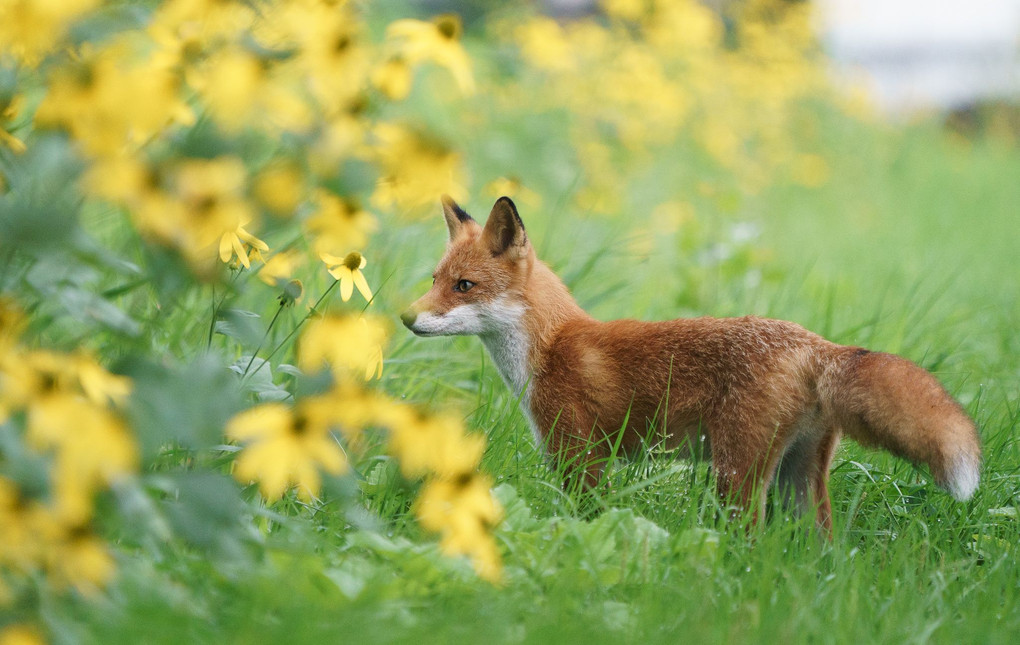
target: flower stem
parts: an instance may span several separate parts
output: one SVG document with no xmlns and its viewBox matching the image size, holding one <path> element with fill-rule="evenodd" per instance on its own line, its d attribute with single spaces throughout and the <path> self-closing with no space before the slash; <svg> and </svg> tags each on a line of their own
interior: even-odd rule
<svg viewBox="0 0 1020 645">
<path fill-rule="evenodd" d="M 299 330 L 303 325 L 312 315 L 316 313 L 319 306 L 336 286 L 339 281 L 334 279 L 333 283 L 326 289 L 309 311 L 288 334 L 270 353 L 263 362 L 243 378 L 247 378 L 257 373 Z"/>
<path fill-rule="evenodd" d="M 279 316 L 285 307 L 285 303 L 281 302 L 270 323 L 263 337 L 258 346 L 253 353 L 242 374 L 242 378 L 247 375 L 258 353 L 263 346 L 271 331 Z"/>
</svg>

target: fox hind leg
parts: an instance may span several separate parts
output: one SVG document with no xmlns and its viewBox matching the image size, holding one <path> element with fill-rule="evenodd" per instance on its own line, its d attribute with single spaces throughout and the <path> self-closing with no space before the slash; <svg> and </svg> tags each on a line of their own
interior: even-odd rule
<svg viewBox="0 0 1020 645">
<path fill-rule="evenodd" d="M 782 500 L 793 508 L 800 516 L 814 512 L 816 525 L 828 538 L 832 537 L 832 515 L 830 498 L 827 486 L 831 462 L 840 438 L 840 432 L 814 415 L 799 423 L 795 429 L 796 437 L 785 450 L 776 473 L 775 487 Z"/>
<path fill-rule="evenodd" d="M 713 465 L 717 478 L 717 491 L 723 501 L 740 509 L 752 511 L 751 521 L 756 524 L 759 518 L 764 516 L 767 490 L 772 481 L 781 457 L 789 428 L 767 428 L 763 427 L 753 432 L 740 433 L 722 431 L 713 436 Z"/>
</svg>

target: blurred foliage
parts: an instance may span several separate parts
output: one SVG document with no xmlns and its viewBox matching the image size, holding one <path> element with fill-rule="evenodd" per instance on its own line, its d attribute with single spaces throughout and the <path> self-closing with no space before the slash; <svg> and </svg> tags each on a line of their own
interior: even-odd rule
<svg viewBox="0 0 1020 645">
<path fill-rule="evenodd" d="M 388 428 L 388 450 L 401 460 L 408 477 L 428 479 L 415 510 L 448 553 L 470 555 L 480 575 L 497 581 L 501 564 L 490 532 L 501 514 L 478 467 L 484 440 L 465 433 L 460 419 L 413 411 L 365 383 L 383 375 L 384 324 L 328 299 L 333 292 L 346 304 L 356 291 L 371 304 L 362 250 L 379 224 L 363 205 L 415 208 L 456 187 L 459 157 L 426 130 L 387 116 L 385 104 L 405 98 L 419 67 L 444 67 L 465 95 L 475 89 L 457 18 L 393 21 L 382 38 L 373 38 L 358 5 L 325 0 L 121 2 L 25 0 L 0 6 L 0 320 L 0 604 L 29 610 L 46 594 L 95 594 L 115 576 L 115 543 L 145 546 L 168 541 L 239 555 L 253 538 L 251 481 L 269 504 L 295 490 L 301 503 L 319 503 L 323 481 L 348 473 L 364 428 Z M 236 305 L 247 295 L 274 305 L 271 321 Z M 271 332 L 278 323 L 291 329 L 282 339 Z"/>
</svg>

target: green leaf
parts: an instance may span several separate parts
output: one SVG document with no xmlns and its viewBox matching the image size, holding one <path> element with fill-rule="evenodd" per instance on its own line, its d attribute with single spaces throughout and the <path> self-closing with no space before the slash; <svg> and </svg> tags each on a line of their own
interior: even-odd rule
<svg viewBox="0 0 1020 645">
<path fill-rule="evenodd" d="M 260 316 L 254 312 L 237 309 L 227 309 L 220 312 L 219 317 L 215 324 L 214 332 L 233 338 L 246 347 L 254 347 L 259 344 L 263 336 L 264 332 L 258 323 Z"/>
<path fill-rule="evenodd" d="M 162 446 L 171 443 L 194 449 L 210 448 L 222 442 L 223 429 L 227 420 L 241 408 L 241 397 L 234 378 L 213 356 L 204 356 L 190 365 L 172 366 L 139 360 L 122 365 L 123 372 L 134 380 L 134 389 L 128 408 L 128 416 L 139 437 L 145 455 L 150 458 L 156 455 Z"/>
</svg>

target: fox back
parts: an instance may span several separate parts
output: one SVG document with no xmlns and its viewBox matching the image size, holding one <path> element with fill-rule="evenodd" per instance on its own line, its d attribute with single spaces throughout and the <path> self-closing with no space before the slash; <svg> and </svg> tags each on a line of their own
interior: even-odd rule
<svg viewBox="0 0 1020 645">
<path fill-rule="evenodd" d="M 597 322 L 578 306 L 558 277 L 536 257 L 513 201 L 505 197 L 496 201 L 484 228 L 446 196 L 442 207 L 450 235 L 446 252 L 435 269 L 433 287 L 400 317 L 417 336 L 478 335 L 507 385 L 519 399 L 539 443 L 564 464 L 568 479 L 580 478 L 587 486 L 596 486 L 614 445 L 628 450 L 655 443 L 674 450 L 695 447 L 710 455 L 721 497 L 760 514 L 768 487 L 774 483 L 799 512 L 815 512 L 818 525 L 831 534 L 831 511 L 827 485 L 830 463 L 842 434 L 930 467 L 936 481 L 959 499 L 970 498 L 978 483 L 980 448 L 974 424 L 931 374 L 899 356 L 835 344 L 791 322 L 753 317 L 717 319 L 708 317 L 655 322 L 628 320 Z"/>
</svg>

